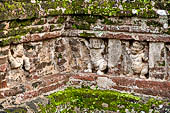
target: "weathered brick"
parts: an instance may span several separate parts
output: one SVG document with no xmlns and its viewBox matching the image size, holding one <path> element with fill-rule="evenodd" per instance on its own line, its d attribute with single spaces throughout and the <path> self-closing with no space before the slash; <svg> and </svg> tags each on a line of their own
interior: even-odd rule
<svg viewBox="0 0 170 113">
<path fill-rule="evenodd" d="M 97 77 L 96 77 L 92 75 L 92 77 L 90 73 L 89 75 L 82 76 L 78 75 L 73 75 L 72 78 L 77 79 L 89 81 L 95 81 Z"/>
<path fill-rule="evenodd" d="M 7 86 L 7 82 L 5 81 L 0 81 L 0 88 L 6 88 Z"/>
<path fill-rule="evenodd" d="M 8 97 L 11 96 L 16 96 L 18 94 L 26 92 L 25 91 L 25 90 L 24 86 L 20 85 L 21 86 L 17 86 L 12 88 L 8 90 L 5 90 L 4 92 L 4 96 Z"/>
<path fill-rule="evenodd" d="M 113 86 L 112 88 L 117 90 L 124 91 L 131 91 L 131 89 L 127 87 L 117 86 Z"/>
<path fill-rule="evenodd" d="M 135 80 L 133 79 L 121 77 L 113 77 L 112 80 L 114 82 L 119 86 L 125 86 L 128 87 L 126 86 L 130 87 L 135 85 Z M 126 82 L 125 83 L 125 81 L 126 81 Z"/>
<path fill-rule="evenodd" d="M 8 65 L 6 63 L 1 65 L 0 66 L 0 72 L 5 72 L 7 68 Z"/>
<path fill-rule="evenodd" d="M 162 95 L 158 92 L 160 91 L 149 89 L 150 88 L 146 88 L 144 89 L 134 89 L 134 92 L 147 95 L 160 96 Z"/>
<path fill-rule="evenodd" d="M 8 59 L 8 57 L 6 56 L 2 57 L 0 57 L 0 64 L 4 64 L 7 63 Z"/>
</svg>

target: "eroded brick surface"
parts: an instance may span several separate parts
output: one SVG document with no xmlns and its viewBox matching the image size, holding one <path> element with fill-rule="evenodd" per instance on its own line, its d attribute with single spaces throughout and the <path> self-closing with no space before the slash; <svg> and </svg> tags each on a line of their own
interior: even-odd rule
<svg viewBox="0 0 170 113">
<path fill-rule="evenodd" d="M 86 9 L 90 15 L 84 15 L 79 12 L 70 14 L 75 14 L 73 15 L 59 15 L 65 13 L 63 8 L 61 12 L 53 6 L 58 6 L 57 1 L 44 1 L 33 3 L 27 2 L 27 4 L 23 3 L 19 9 L 19 1 L 15 2 L 12 7 L 6 0 L 6 6 L 1 13 L 0 32 L 0 98 L 8 100 L 11 103 L 19 104 L 33 98 L 52 91 L 58 90 L 62 87 L 77 86 L 77 87 L 86 86 L 98 87 L 105 89 L 113 89 L 163 97 L 170 98 L 170 55 L 169 12 L 164 10 L 154 9 L 155 15 L 150 15 L 151 17 L 156 16 L 156 18 L 139 18 L 141 13 L 129 16 L 125 15 L 119 15 L 109 16 L 98 14 L 101 16 L 95 15 Z M 30 108 L 35 110 L 35 102 L 26 103 Z M 157 14 L 160 11 L 165 15 Z M 15 6 L 16 10 L 10 9 Z M 5 5 L 2 0 L 2 7 Z M 5 105 L 8 105 L 7 100 Z M 76 15 L 80 13 L 82 15 Z"/>
</svg>

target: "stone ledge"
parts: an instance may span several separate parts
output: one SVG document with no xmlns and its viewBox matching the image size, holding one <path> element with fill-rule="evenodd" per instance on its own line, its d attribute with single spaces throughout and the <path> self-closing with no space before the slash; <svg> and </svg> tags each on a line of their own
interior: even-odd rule
<svg viewBox="0 0 170 113">
<path fill-rule="evenodd" d="M 44 40 L 52 39 L 60 37 L 72 37 L 95 38 L 113 39 L 128 40 L 146 41 L 151 42 L 170 42 L 170 35 L 159 34 L 148 34 L 136 33 L 122 32 L 118 32 L 102 31 L 98 31 L 80 30 L 70 30 L 64 31 L 60 30 L 62 31 L 45 32 L 43 33 L 27 34 L 22 36 L 18 36 L 6 38 L 4 39 L 0 39 L 0 46 L 4 46 L 12 43 L 16 44 L 19 43 L 32 42 Z"/>
<path fill-rule="evenodd" d="M 170 37 L 169 35 L 165 35 L 151 34 L 133 33 L 125 32 L 118 32 L 102 31 L 98 31 L 82 30 L 69 30 L 64 32 L 63 32 L 62 36 L 67 37 L 77 37 L 92 38 L 104 38 L 113 39 L 128 40 L 135 40 L 144 41 L 159 42 L 170 42 Z"/>
</svg>

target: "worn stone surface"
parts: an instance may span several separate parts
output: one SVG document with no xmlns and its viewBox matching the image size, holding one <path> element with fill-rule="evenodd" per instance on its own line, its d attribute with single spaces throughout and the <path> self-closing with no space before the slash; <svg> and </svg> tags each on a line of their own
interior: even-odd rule
<svg viewBox="0 0 170 113">
<path fill-rule="evenodd" d="M 92 1 L 76 0 L 73 2 L 72 0 L 66 1 L 43 0 L 35 1 L 24 0 L 20 1 L 16 0 L 0 1 L 0 98 L 7 99 L 6 104 L 11 103 L 20 104 L 27 99 L 30 99 L 57 89 L 64 86 L 69 85 L 87 86 L 89 85 L 94 87 L 98 84 L 99 86 L 104 88 L 122 90 L 151 95 L 155 95 L 165 97 L 169 97 L 170 65 L 170 41 L 169 2 L 165 1 L 163 5 L 158 1 L 148 1 L 147 3 L 138 1 L 101 1 L 96 0 Z M 27 103 L 30 109 L 34 109 L 36 105 L 33 101 L 32 103 Z M 144 7 L 140 9 L 139 7 Z"/>
<path fill-rule="evenodd" d="M 167 59 L 166 58 L 167 71 L 167 76 L 165 78 L 166 80 L 170 80 L 170 45 L 168 43 L 166 46 L 166 53 L 167 51 L 166 55 Z"/>
<path fill-rule="evenodd" d="M 123 41 L 111 39 L 109 40 L 108 49 L 108 63 L 109 73 L 111 73 L 116 76 L 124 75 L 129 76 L 134 76 L 142 78 L 147 78 L 148 76 L 148 48 L 147 43 L 143 42 L 133 41 Z"/>
<path fill-rule="evenodd" d="M 97 86 L 101 88 L 108 89 L 112 88 L 115 84 L 112 80 L 106 77 L 98 77 L 96 81 L 97 82 Z"/>
<path fill-rule="evenodd" d="M 150 70 L 149 74 L 150 78 L 155 79 L 153 78 L 160 79 L 165 79 L 165 76 L 167 76 L 166 58 L 165 45 L 164 43 L 149 43 L 149 72 Z"/>
<path fill-rule="evenodd" d="M 113 73 L 114 76 L 118 75 L 117 76 L 119 75 L 117 74 L 121 74 L 117 71 L 120 70 L 120 66 L 119 68 L 121 62 L 120 61 L 122 56 L 122 52 L 123 50 L 122 45 L 120 40 L 110 39 L 109 38 L 108 45 L 108 63 L 109 73 Z"/>
<path fill-rule="evenodd" d="M 142 42 L 134 41 L 131 46 L 130 49 L 130 56 L 132 63 L 131 67 L 132 69 L 132 73 L 129 73 L 132 75 L 139 74 L 140 79 L 141 78 L 145 78 L 147 77 L 146 74 L 148 74 L 148 55 L 146 51 L 147 51 L 146 44 L 144 45 Z"/>
<path fill-rule="evenodd" d="M 45 77 L 41 77 L 42 82 L 46 83 L 46 86 L 40 87 L 42 86 L 38 87 L 33 91 L 25 91 L 23 94 L 23 91 L 19 90 L 23 86 L 17 87 L 14 89 L 12 89 L 19 92 L 16 94 L 12 93 L 10 94 L 14 96 L 10 96 L 9 90 L 5 91 L 4 93 L 6 97 L 7 98 L 1 97 L 0 101 L 0 105 L 1 103 L 3 109 L 9 109 L 13 110 L 20 106 L 26 108 L 27 108 L 28 111 L 33 112 L 37 111 L 39 109 L 38 105 L 39 103 L 44 104 L 48 104 L 48 99 L 43 96 L 44 95 L 49 95 L 50 93 L 58 91 L 70 86 L 71 85 L 78 88 L 83 87 L 90 87 L 95 89 L 96 88 L 106 90 L 110 89 L 111 90 L 127 91 L 134 94 L 139 95 L 139 93 L 142 94 L 156 96 L 155 98 L 162 97 L 168 99 L 169 99 L 170 83 L 170 82 L 166 81 L 156 81 L 150 80 L 136 79 L 128 77 L 115 77 L 108 75 L 99 75 L 88 73 L 90 74 L 84 73 L 81 73 L 77 74 L 62 74 L 48 75 Z M 7 96 L 7 92 L 9 93 Z"/>
<path fill-rule="evenodd" d="M 107 66 L 107 62 L 104 55 L 105 53 L 105 42 L 101 39 L 90 39 L 90 40 L 89 44 L 87 41 L 84 43 L 87 43 L 87 47 L 89 48 L 90 54 L 90 60 L 87 67 L 88 67 L 88 69 L 84 71 L 87 72 L 92 72 L 94 69 L 97 73 L 97 74 L 101 75 L 104 74 L 105 69 L 106 71 Z"/>
</svg>

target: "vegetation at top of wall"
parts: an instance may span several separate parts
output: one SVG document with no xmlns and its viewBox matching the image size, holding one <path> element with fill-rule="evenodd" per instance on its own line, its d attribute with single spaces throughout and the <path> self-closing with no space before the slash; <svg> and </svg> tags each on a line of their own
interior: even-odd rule
<svg viewBox="0 0 170 113">
<path fill-rule="evenodd" d="M 123 18 L 121 17 L 132 17 L 134 16 L 144 18 L 156 18 L 160 16 L 156 13 L 156 12 L 155 8 L 170 11 L 170 2 L 165 0 L 162 4 L 159 0 L 154 1 L 146 0 L 137 0 L 133 2 L 125 1 L 121 0 L 118 2 L 115 0 L 35 0 L 35 3 L 31 3 L 31 0 L 4 0 L 0 1 L 0 21 L 10 20 L 9 21 L 9 29 L 10 29 L 8 33 L 4 33 L 3 31 L 6 27 L 4 23 L 0 24 L 0 30 L 1 28 L 0 34 L 0 38 L 8 37 L 8 39 L 4 40 L 0 39 L 1 41 L 1 45 L 8 44 L 6 40 L 13 40 L 13 38 L 9 39 L 9 37 L 13 37 L 18 36 L 29 33 L 42 32 L 42 29 L 38 29 L 34 31 L 34 29 L 23 29 L 24 26 L 27 26 L 32 25 L 35 19 L 44 17 L 45 16 L 53 16 L 60 15 L 60 17 L 57 21 L 57 23 L 63 24 L 66 19 L 63 15 L 71 15 L 74 17 L 75 23 L 73 23 L 72 27 L 73 29 L 88 30 L 90 29 L 92 24 L 95 24 L 98 19 L 102 19 L 101 23 L 104 24 L 109 25 L 118 24 L 121 22 L 117 21 L 113 21 L 107 18 L 111 16 Z M 146 23 L 150 26 L 157 27 L 157 26 L 162 27 L 161 23 L 154 21 L 150 21 L 152 22 Z M 80 35 L 84 37 L 92 37 L 96 34 L 92 34 L 82 33 Z M 40 20 L 35 24 L 34 22 L 34 25 L 40 25 L 44 24 L 46 22 L 44 20 Z M 163 32 L 169 35 L 169 30 L 167 30 Z M 14 28 L 19 27 L 20 31 L 18 31 Z M 51 29 L 55 27 L 51 26 Z"/>
<path fill-rule="evenodd" d="M 144 111 L 145 113 L 149 113 L 149 109 L 153 109 L 153 113 L 154 112 L 156 111 L 154 109 L 164 102 L 163 101 L 157 100 L 153 99 L 155 98 L 151 98 L 149 99 L 144 101 L 141 97 L 135 96 L 131 94 L 126 93 L 122 93 L 114 91 L 108 90 L 95 90 L 87 88 L 78 88 L 80 89 L 73 88 L 69 88 L 62 91 L 60 91 L 52 94 L 48 96 L 50 103 L 44 106 L 43 105 L 39 105 L 40 109 L 40 113 L 55 113 L 57 110 L 57 112 L 66 113 L 64 112 L 70 113 L 74 113 L 75 111 L 75 109 L 79 109 L 81 111 L 86 110 L 86 112 L 88 111 L 89 113 L 96 110 L 101 111 L 101 110 L 114 111 L 116 112 L 118 110 L 122 113 L 126 113 L 125 110 L 128 109 L 131 113 L 132 109 L 139 113 L 139 112 Z M 66 106 L 65 107 L 65 108 L 62 107 Z"/>
<path fill-rule="evenodd" d="M 9 27 L 12 28 L 23 26 L 27 26 L 32 24 L 33 20 L 31 19 L 27 19 L 29 20 L 14 20 L 10 22 Z"/>
<path fill-rule="evenodd" d="M 0 8 L 0 21 L 4 20 L 19 19 L 29 19 L 35 17 L 45 16 L 52 15 L 73 14 L 88 14 L 92 15 L 113 16 L 129 16 L 127 17 L 135 16 L 145 18 L 157 18 L 158 16 L 159 15 L 155 12 L 154 8 L 161 9 L 169 11 L 170 9 L 169 1 L 163 2 L 165 3 L 160 3 L 159 1 L 141 0 L 137 0 L 133 2 L 129 2 L 127 1 L 125 2 L 121 1 L 117 2 L 112 0 L 65 0 L 54 0 L 56 1 L 48 0 L 38 0 L 34 3 L 32 3 L 27 0 L 23 0 L 21 1 L 17 0 L 13 1 L 12 0 L 10 1 L 1 1 Z"/>
<path fill-rule="evenodd" d="M 165 33 L 169 35 L 170 35 L 170 27 Z"/>
<path fill-rule="evenodd" d="M 39 8 L 38 4 L 35 4 L 23 2 L 8 1 L 4 1 L 0 3 L 0 21 L 6 20 L 21 19 L 30 19 L 34 17 L 37 17 L 39 14 Z"/>
<path fill-rule="evenodd" d="M 148 21 L 146 22 L 147 26 L 159 27 L 163 27 L 163 26 L 160 22 L 153 20 Z"/>
<path fill-rule="evenodd" d="M 4 46 L 8 45 L 12 43 L 16 43 L 20 41 L 21 40 L 21 36 L 19 35 L 15 36 L 12 36 L 8 38 L 1 40 L 0 41 L 0 46 Z"/>
</svg>

